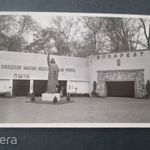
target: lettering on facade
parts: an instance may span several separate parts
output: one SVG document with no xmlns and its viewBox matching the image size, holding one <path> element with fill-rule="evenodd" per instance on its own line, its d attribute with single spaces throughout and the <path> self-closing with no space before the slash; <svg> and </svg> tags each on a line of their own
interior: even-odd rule
<svg viewBox="0 0 150 150">
<path fill-rule="evenodd" d="M 48 67 L 38 67 L 38 70 L 41 71 L 48 71 Z"/>
<path fill-rule="evenodd" d="M 66 68 L 66 72 L 75 72 L 75 69 L 73 68 Z"/>
<path fill-rule="evenodd" d="M 29 79 L 30 77 L 30 75 L 28 74 L 21 74 L 15 73 L 14 76 L 15 79 Z"/>
<path fill-rule="evenodd" d="M 22 67 L 19 65 L 11 65 L 7 64 L 9 65 L 5 64 L 1 64 L 1 69 L 5 69 L 16 70 L 20 70 Z"/>
<path fill-rule="evenodd" d="M 64 68 L 59 68 L 60 73 L 61 72 L 64 72 Z"/>
<path fill-rule="evenodd" d="M 40 67 L 34 66 L 26 66 L 16 65 L 12 65 L 2 64 L 1 66 L 0 64 L 1 69 L 15 70 L 19 70 L 23 69 L 21 70 L 32 71 L 37 71 L 35 70 L 42 71 L 48 71 L 48 67 L 42 67 L 38 66 Z M 59 68 L 59 71 L 62 72 L 66 71 L 67 72 L 75 72 L 77 71 L 73 68 Z M 14 78 L 29 78 L 29 75 L 27 74 L 14 74 Z"/>
<path fill-rule="evenodd" d="M 117 66 L 120 66 L 121 64 L 121 60 L 119 59 L 117 59 Z"/>
<path fill-rule="evenodd" d="M 36 66 L 23 66 L 23 69 L 26 70 L 36 70 Z"/>
<path fill-rule="evenodd" d="M 36 71 L 34 70 L 43 71 L 48 71 L 48 67 L 43 67 L 29 66 L 14 65 L 9 65 L 3 64 L 0 66 L 2 70 L 3 69 L 16 70 L 22 70 L 20 69 L 27 70 L 31 70 Z M 69 72 L 75 72 L 75 69 L 73 68 L 59 68 L 59 71 L 62 72 L 66 71 Z"/>
<path fill-rule="evenodd" d="M 141 51 L 141 52 L 137 52 L 129 53 L 129 52 L 125 54 L 121 53 L 122 54 L 115 54 L 113 55 L 115 59 L 116 58 L 120 56 L 120 58 L 121 58 L 126 55 L 126 57 L 130 57 L 131 56 L 135 57 L 138 56 L 138 53 L 139 53 L 139 56 L 143 56 L 144 55 L 144 51 Z M 108 53 L 107 56 L 110 60 L 111 56 L 110 53 L 109 55 Z M 106 58 L 106 55 L 103 54 L 102 57 L 103 59 Z M 97 56 L 97 59 L 100 59 L 100 56 Z M 92 62 L 91 61 L 91 63 L 92 63 Z"/>
</svg>

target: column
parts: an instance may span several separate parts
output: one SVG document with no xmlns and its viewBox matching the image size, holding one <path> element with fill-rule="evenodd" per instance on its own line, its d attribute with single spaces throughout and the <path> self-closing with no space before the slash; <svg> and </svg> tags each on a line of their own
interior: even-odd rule
<svg viewBox="0 0 150 150">
<path fill-rule="evenodd" d="M 68 79 L 67 83 L 67 87 L 66 92 L 69 93 L 70 91 L 70 81 Z"/>
<path fill-rule="evenodd" d="M 10 82 L 9 91 L 12 97 L 13 93 L 13 80 L 11 78 Z"/>
<path fill-rule="evenodd" d="M 33 87 L 34 81 L 32 80 L 30 80 L 30 89 L 29 93 L 33 93 Z"/>
</svg>

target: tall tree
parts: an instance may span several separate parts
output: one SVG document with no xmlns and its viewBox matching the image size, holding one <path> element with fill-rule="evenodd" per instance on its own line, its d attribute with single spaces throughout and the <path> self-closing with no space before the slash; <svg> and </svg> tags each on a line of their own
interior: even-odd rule
<svg viewBox="0 0 150 150">
<path fill-rule="evenodd" d="M 37 30 L 39 26 L 38 25 L 30 16 L 22 15 L 16 15 L 18 16 L 10 15 L 1 15 L 0 18 L 0 50 L 16 51 L 20 51 L 24 49 L 23 48 L 26 42 L 25 39 L 25 34 L 27 34 L 29 32 Z"/>
<path fill-rule="evenodd" d="M 139 23 L 138 19 L 124 18 L 106 18 L 105 21 L 105 33 L 108 37 L 110 42 L 111 49 L 110 50 L 114 52 L 119 51 L 132 51 L 137 49 L 139 42 L 139 37 L 141 27 Z"/>
<path fill-rule="evenodd" d="M 30 51 L 46 53 L 49 49 L 53 49 L 53 51 L 57 52 L 58 55 L 73 55 L 73 48 L 71 48 L 75 45 L 73 43 L 76 36 L 77 31 L 78 31 L 76 27 L 76 22 L 73 17 L 66 17 L 59 16 L 55 17 L 50 20 L 50 24 L 48 28 L 43 29 L 39 32 L 37 32 L 34 36 L 33 42 L 29 45 L 26 47 L 32 50 Z"/>
<path fill-rule="evenodd" d="M 144 33 L 144 36 L 146 40 L 146 48 L 149 49 L 150 49 L 150 23 L 147 23 L 147 26 L 146 24 L 147 20 L 145 19 L 140 18 L 140 19 Z M 148 28 L 147 29 L 147 27 L 148 27 Z"/>
<path fill-rule="evenodd" d="M 11 27 L 11 23 L 15 21 L 14 20 L 13 16 L 7 15 L 0 15 L 0 50 L 7 50 L 8 48 L 8 46 L 10 38 L 9 39 Z"/>
<path fill-rule="evenodd" d="M 14 16 L 15 20 L 14 24 L 12 24 L 12 28 L 14 33 L 12 33 L 13 35 L 12 34 L 10 42 L 8 46 L 8 51 L 16 51 L 16 45 L 20 44 L 18 42 L 24 41 L 23 38 L 24 34 L 29 31 L 37 30 L 38 25 L 37 24 L 30 16 Z M 21 42 L 20 45 L 21 47 Z"/>
<path fill-rule="evenodd" d="M 73 53 L 72 48 L 72 46 L 75 46 L 72 43 L 72 42 L 77 39 L 74 39 L 78 36 L 76 36 L 78 32 L 77 23 L 76 17 L 69 16 L 65 17 L 67 16 L 57 16 L 52 19 L 51 23 L 52 27 L 51 25 L 52 30 L 56 33 L 55 36 L 55 43 L 56 49 L 57 49 L 59 54 L 70 55 L 74 54 Z"/>
<path fill-rule="evenodd" d="M 106 42 L 105 44 L 105 39 L 104 35 L 102 31 L 103 29 L 103 27 L 104 23 L 103 25 L 104 18 L 96 17 L 83 17 L 79 20 L 83 23 L 83 27 L 84 29 L 85 30 L 81 31 L 83 36 L 84 48 L 84 50 L 85 56 L 91 54 L 92 54 L 103 51 L 104 50 L 106 45 L 105 46 Z"/>
<path fill-rule="evenodd" d="M 48 28 L 40 30 L 39 31 L 39 32 L 34 33 L 33 38 L 33 42 L 32 42 L 28 45 L 27 45 L 25 49 L 27 49 L 31 52 L 38 53 L 45 53 L 45 54 L 50 50 L 48 49 L 52 49 L 54 46 L 54 44 L 55 40 L 54 42 L 55 36 L 56 36 L 54 31 L 52 31 Z"/>
</svg>

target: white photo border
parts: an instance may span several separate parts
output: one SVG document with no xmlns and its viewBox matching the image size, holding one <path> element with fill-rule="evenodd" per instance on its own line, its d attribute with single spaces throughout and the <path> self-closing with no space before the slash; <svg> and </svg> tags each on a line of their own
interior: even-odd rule
<svg viewBox="0 0 150 150">
<path fill-rule="evenodd" d="M 150 123 L 0 123 L 0 128 L 148 128 L 150 127 Z M 130 18 L 150 18 L 150 15 L 126 14 L 105 13 L 83 13 L 77 12 L 79 13 L 69 12 L 43 12 L 17 11 L 0 11 L 0 15 L 40 15 L 38 14 L 43 15 L 60 16 L 81 16 L 98 17 L 113 17 Z"/>
</svg>

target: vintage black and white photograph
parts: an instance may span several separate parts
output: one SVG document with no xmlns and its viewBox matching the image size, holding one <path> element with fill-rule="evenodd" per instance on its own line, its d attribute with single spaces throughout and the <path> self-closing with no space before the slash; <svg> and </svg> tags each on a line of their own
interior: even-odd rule
<svg viewBox="0 0 150 150">
<path fill-rule="evenodd" d="M 117 15 L 65 13 L 28 13 L 4 12 L 0 14 L 0 124 L 7 123 L 44 123 L 48 124 L 55 123 L 143 123 L 150 123 L 150 16 L 122 15 Z"/>
</svg>

